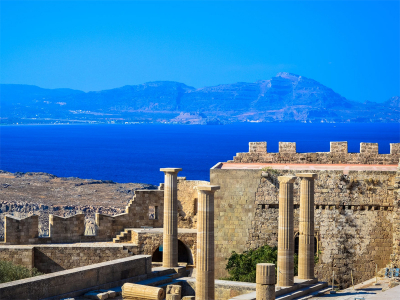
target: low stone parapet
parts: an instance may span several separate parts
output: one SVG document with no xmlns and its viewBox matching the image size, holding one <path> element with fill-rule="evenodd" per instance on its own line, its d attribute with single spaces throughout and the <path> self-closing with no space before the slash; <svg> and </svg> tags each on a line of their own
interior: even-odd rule
<svg viewBox="0 0 400 300">
<path fill-rule="evenodd" d="M 0 284 L 0 299 L 42 299 L 54 297 L 61 298 L 65 298 L 63 295 L 70 297 L 73 292 L 77 292 L 75 296 L 83 294 L 86 290 L 91 289 L 110 288 L 122 285 L 123 281 L 127 282 L 131 280 L 141 280 L 146 279 L 147 275 L 151 273 L 151 256 L 138 255 L 137 256 L 115 260 L 73 269 L 29 278 Z"/>
</svg>

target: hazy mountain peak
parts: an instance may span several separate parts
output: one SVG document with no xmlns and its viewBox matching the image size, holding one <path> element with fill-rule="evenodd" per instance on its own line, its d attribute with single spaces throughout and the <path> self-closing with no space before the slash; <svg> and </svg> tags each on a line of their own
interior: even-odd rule
<svg viewBox="0 0 400 300">
<path fill-rule="evenodd" d="M 297 81 L 301 79 L 302 77 L 302 76 L 295 74 L 287 72 L 281 72 L 277 73 L 276 77 L 280 77 L 291 80 L 295 80 Z"/>
<path fill-rule="evenodd" d="M 268 80 L 261 80 L 253 83 L 243 82 L 224 84 L 197 89 L 176 81 L 156 81 L 135 85 L 128 85 L 113 89 L 87 93 L 65 89 L 59 90 L 43 89 L 35 86 L 1 85 L 2 92 L 0 101 L 2 112 L 0 122 L 8 124 L 33 122 L 53 123 L 70 121 L 95 123 L 164 122 L 194 123 L 196 124 L 252 121 L 253 122 L 290 121 L 315 122 L 398 122 L 400 117 L 400 97 L 393 97 L 384 103 L 384 105 L 370 102 L 364 104 L 350 101 L 317 81 L 288 72 L 281 72 Z"/>
</svg>

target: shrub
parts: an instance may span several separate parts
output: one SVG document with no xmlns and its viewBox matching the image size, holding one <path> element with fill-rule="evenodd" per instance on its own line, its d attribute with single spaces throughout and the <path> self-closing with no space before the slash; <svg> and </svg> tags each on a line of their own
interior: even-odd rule
<svg viewBox="0 0 400 300">
<path fill-rule="evenodd" d="M 3 283 L 16 280 L 22 279 L 39 275 L 40 275 L 44 274 L 40 272 L 35 268 L 31 269 L 29 269 L 23 266 L 13 264 L 12 262 L 4 261 L 0 261 L 0 283 Z"/>
<path fill-rule="evenodd" d="M 246 282 L 256 282 L 256 265 L 259 263 L 272 263 L 277 265 L 277 247 L 270 247 L 268 244 L 257 249 L 250 250 L 238 255 L 234 250 L 228 260 L 226 268 L 230 276 L 221 279 L 228 280 Z M 294 275 L 297 276 L 298 274 L 298 255 L 294 253 Z M 319 260 L 317 255 L 315 255 L 314 260 L 315 264 L 317 264 Z"/>
</svg>

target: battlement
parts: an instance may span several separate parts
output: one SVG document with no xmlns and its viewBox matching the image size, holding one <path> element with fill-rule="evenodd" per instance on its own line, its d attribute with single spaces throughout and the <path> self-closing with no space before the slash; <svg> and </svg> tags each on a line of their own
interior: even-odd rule
<svg viewBox="0 0 400 300">
<path fill-rule="evenodd" d="M 125 208 L 125 212 L 117 215 L 95 214 L 95 220 L 96 232 L 92 235 L 85 235 L 85 214 L 78 214 L 68 217 L 62 217 L 51 214 L 49 216 L 49 237 L 39 237 L 39 216 L 34 215 L 19 219 L 13 216 L 7 215 L 4 218 L 4 230 L 5 236 L 4 243 L 14 245 L 31 244 L 95 242 L 111 241 L 122 231 L 126 228 L 139 228 L 143 226 L 155 228 L 163 228 L 164 197 L 163 184 L 161 184 L 158 190 L 136 190 L 132 199 Z M 179 226 L 183 228 L 191 228 L 188 224 L 193 224 L 195 220 L 189 220 L 189 218 L 193 218 L 195 214 L 195 206 L 197 199 L 197 191 L 192 187 L 202 184 L 209 184 L 205 181 L 198 181 L 186 180 L 186 177 L 178 177 L 178 193 L 179 209 L 189 214 L 183 218 L 179 218 Z"/>
<path fill-rule="evenodd" d="M 293 163 L 298 164 L 300 163 L 307 164 L 311 163 L 316 164 L 386 164 L 394 165 L 398 163 L 400 158 L 400 143 L 390 143 L 390 154 L 379 154 L 379 147 L 378 143 L 360 143 L 360 153 L 348 153 L 348 143 L 344 141 L 342 142 L 330 142 L 330 152 L 300 153 L 297 152 L 295 142 L 279 142 L 279 152 L 275 153 L 267 153 L 267 142 L 249 142 L 249 152 L 245 153 L 238 153 L 233 159 L 232 163 Z"/>
</svg>

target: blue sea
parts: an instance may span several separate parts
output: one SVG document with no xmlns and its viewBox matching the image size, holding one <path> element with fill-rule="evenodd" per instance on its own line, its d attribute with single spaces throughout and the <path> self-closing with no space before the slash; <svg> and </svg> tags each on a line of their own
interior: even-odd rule
<svg viewBox="0 0 400 300">
<path fill-rule="evenodd" d="M 178 176 L 185 176 L 189 179 L 209 180 L 209 169 L 218 162 L 230 161 L 237 152 L 248 152 L 248 142 L 267 141 L 268 152 L 278 152 L 278 141 L 297 142 L 297 152 L 327 152 L 330 148 L 330 141 L 348 141 L 349 152 L 359 152 L 359 142 L 370 142 L 379 143 L 379 153 L 390 153 L 389 143 L 400 143 L 400 124 L 313 124 L 291 123 L 237 123 L 220 126 L 146 124 L 122 125 L 72 125 L 4 126 L 0 127 L 0 169 L 12 172 L 46 172 L 61 177 L 74 177 L 109 180 L 122 183 L 128 182 L 158 184 L 163 181 L 163 173 L 158 170 L 163 167 L 179 167 L 183 169 Z"/>
</svg>

